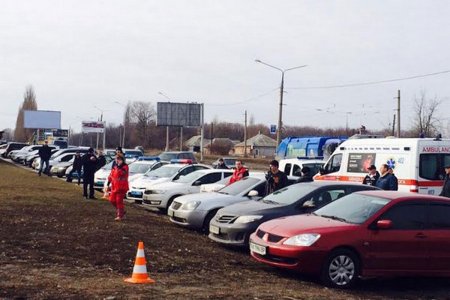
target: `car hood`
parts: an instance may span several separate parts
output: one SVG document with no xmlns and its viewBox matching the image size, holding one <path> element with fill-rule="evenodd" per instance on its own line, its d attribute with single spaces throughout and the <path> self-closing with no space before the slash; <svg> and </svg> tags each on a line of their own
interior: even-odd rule
<svg viewBox="0 0 450 300">
<path fill-rule="evenodd" d="M 245 215 L 283 215 L 288 212 L 294 210 L 287 205 L 280 205 L 264 203 L 260 201 L 246 201 L 241 203 L 237 203 L 226 207 L 220 210 L 221 214 L 225 214 L 238 215 L 240 216 Z"/>
<path fill-rule="evenodd" d="M 236 196 L 226 195 L 228 194 L 222 194 L 215 192 L 211 192 L 209 193 L 197 193 L 185 195 L 179 197 L 178 196 L 176 201 L 183 204 L 193 201 L 209 202 L 214 201 L 221 201 L 229 199 Z"/>
<path fill-rule="evenodd" d="M 349 228 L 353 229 L 360 225 L 347 223 L 340 221 L 311 214 L 305 214 L 303 215 L 298 215 L 280 218 L 268 221 L 260 225 L 258 229 L 277 235 L 288 237 L 304 233 L 317 233 L 321 234 L 334 231 L 340 231 Z"/>
<path fill-rule="evenodd" d="M 109 176 L 110 172 L 110 170 L 107 170 L 102 169 L 98 170 L 95 174 L 95 178 L 107 178 Z"/>
<path fill-rule="evenodd" d="M 186 187 L 187 185 L 186 183 L 170 182 L 162 182 L 164 183 L 153 184 L 151 188 L 154 190 L 167 190 L 169 191 L 177 189 Z"/>
<path fill-rule="evenodd" d="M 129 182 L 131 182 L 143 177 L 143 174 L 141 173 L 137 173 L 139 174 L 130 174 L 128 178 Z"/>
<path fill-rule="evenodd" d="M 166 182 L 170 180 L 170 178 L 149 177 L 146 177 L 144 176 L 133 181 L 132 185 L 134 186 L 132 187 L 144 188 L 142 187 L 152 186 L 152 185 L 161 183 Z"/>
</svg>

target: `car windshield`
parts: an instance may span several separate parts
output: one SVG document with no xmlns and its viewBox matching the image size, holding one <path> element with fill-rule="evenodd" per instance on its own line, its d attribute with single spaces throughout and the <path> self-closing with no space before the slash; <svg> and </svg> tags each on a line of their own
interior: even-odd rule
<svg viewBox="0 0 450 300">
<path fill-rule="evenodd" d="M 177 154 L 175 153 L 161 153 L 159 156 L 161 161 L 171 161 L 173 159 L 177 159 Z"/>
<path fill-rule="evenodd" d="M 260 182 L 260 179 L 255 178 L 251 177 L 246 177 L 242 179 L 222 188 L 222 189 L 218 190 L 219 193 L 233 195 L 237 195 L 250 188 Z"/>
<path fill-rule="evenodd" d="M 132 173 L 142 174 L 147 172 L 151 167 L 154 164 L 146 163 L 134 162 L 129 165 L 129 172 Z"/>
<path fill-rule="evenodd" d="M 188 183 L 193 182 L 200 178 L 201 177 L 206 173 L 203 172 L 192 172 L 184 176 L 180 176 L 179 179 L 175 180 L 174 181 L 174 182 L 183 183 Z"/>
<path fill-rule="evenodd" d="M 391 200 L 383 198 L 354 193 L 343 197 L 317 210 L 314 214 L 329 218 L 340 220 L 350 223 L 359 224 L 363 223 L 387 204 Z"/>
<path fill-rule="evenodd" d="M 166 178 L 171 177 L 177 173 L 181 168 L 181 166 L 167 165 L 165 166 L 164 166 L 146 173 L 145 176 L 152 177 Z"/>
<path fill-rule="evenodd" d="M 274 204 L 287 205 L 291 204 L 297 201 L 313 191 L 318 188 L 317 186 L 311 185 L 304 183 L 300 183 L 302 184 L 297 184 L 286 187 L 272 193 L 268 195 L 260 200 L 261 202 Z"/>
<path fill-rule="evenodd" d="M 102 169 L 103 169 L 107 171 L 107 170 L 111 170 L 112 168 L 112 164 L 113 166 L 114 161 L 112 161 L 110 162 L 103 167 Z"/>
</svg>

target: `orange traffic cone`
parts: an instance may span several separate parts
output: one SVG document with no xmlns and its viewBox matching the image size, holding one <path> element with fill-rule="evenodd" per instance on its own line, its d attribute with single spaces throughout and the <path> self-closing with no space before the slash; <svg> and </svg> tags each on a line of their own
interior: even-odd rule
<svg viewBox="0 0 450 300">
<path fill-rule="evenodd" d="M 149 277 L 147 273 L 146 262 L 144 251 L 144 245 L 142 241 L 140 241 L 139 240 L 137 253 L 135 263 L 133 270 L 132 277 L 130 278 L 124 279 L 125 282 L 134 283 L 154 283 L 155 281 Z"/>
</svg>

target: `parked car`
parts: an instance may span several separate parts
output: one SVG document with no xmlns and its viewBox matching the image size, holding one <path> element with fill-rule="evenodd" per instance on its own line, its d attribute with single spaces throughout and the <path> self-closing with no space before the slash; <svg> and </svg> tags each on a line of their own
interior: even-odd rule
<svg viewBox="0 0 450 300">
<path fill-rule="evenodd" d="M 178 225 L 195 229 L 199 229 L 208 232 L 210 221 L 219 209 L 235 203 L 252 200 L 258 200 L 265 196 L 266 190 L 266 181 L 264 173 L 257 177 L 253 176 L 246 177 L 241 180 L 220 189 L 216 192 L 204 193 L 198 193 L 177 197 L 172 203 L 168 210 L 170 221 Z"/>
<path fill-rule="evenodd" d="M 19 163 L 21 163 L 26 155 L 35 150 L 38 150 L 43 145 L 28 145 L 30 146 L 26 146 L 19 150 L 13 152 L 15 153 L 10 155 L 12 161 Z"/>
<path fill-rule="evenodd" d="M 347 183 L 309 182 L 291 185 L 272 193 L 258 201 L 248 201 L 231 205 L 220 209 L 210 223 L 209 233 L 209 238 L 217 242 L 237 246 L 243 246 L 247 245 L 250 234 L 254 232 L 259 225 L 264 222 L 272 219 L 285 216 L 309 213 L 347 194 L 363 190 L 373 190 L 378 188 L 354 183 Z"/>
<path fill-rule="evenodd" d="M 363 191 L 346 196 L 318 210 L 312 214 L 287 217 L 265 222 L 250 237 L 250 248 L 252 257 L 263 263 L 282 268 L 291 269 L 320 276 L 323 283 L 336 288 L 348 288 L 355 284 L 359 277 L 424 276 L 450 276 L 450 199 L 442 197 L 388 191 Z"/>
<path fill-rule="evenodd" d="M 174 159 L 186 159 L 191 161 L 191 163 L 197 163 L 194 153 L 189 151 L 174 151 L 170 152 L 163 152 L 160 154 L 159 155 L 160 160 L 169 162 L 173 160 Z"/>
<path fill-rule="evenodd" d="M 72 158 L 68 161 L 64 161 L 57 163 L 50 168 L 50 174 L 58 177 L 61 178 L 67 175 L 66 174 L 67 169 L 73 165 L 74 159 L 72 155 Z"/>
<path fill-rule="evenodd" d="M 9 153 L 14 150 L 19 150 L 28 145 L 27 143 L 13 142 L 8 142 L 4 152 L 2 154 L 3 157 L 6 158 L 7 158 Z"/>
<path fill-rule="evenodd" d="M 167 210 L 174 200 L 176 198 L 182 195 L 190 194 L 199 192 L 201 184 L 209 183 L 213 183 L 218 181 L 233 174 L 233 170 L 221 169 L 207 169 L 203 170 L 199 170 L 195 171 L 171 181 L 153 185 L 149 188 L 145 190 L 143 197 L 143 205 L 156 208 L 163 210 Z"/>
<path fill-rule="evenodd" d="M 152 170 L 146 173 L 140 178 L 133 181 L 127 194 L 127 199 L 135 200 L 136 203 L 142 203 L 144 191 L 149 188 L 153 185 L 159 183 L 175 180 L 192 172 L 203 169 L 210 169 L 210 167 L 205 165 L 199 164 L 185 164 L 175 163 L 173 164 L 167 164 L 155 170 Z"/>
<path fill-rule="evenodd" d="M 235 163 L 237 159 L 238 158 L 232 157 L 222 157 L 223 160 L 225 165 L 230 169 L 235 167 Z M 212 163 L 212 167 L 214 168 L 216 167 L 218 163 L 220 158 L 217 159 L 217 160 Z"/>
<path fill-rule="evenodd" d="M 61 162 L 68 162 L 75 156 L 75 152 L 66 152 L 61 154 L 57 156 L 55 156 L 59 151 L 55 152 L 50 158 L 49 163 L 49 171 L 55 165 Z M 38 158 L 38 159 L 34 169 L 39 170 L 40 168 L 41 163 L 42 163 L 40 158 Z"/>
<path fill-rule="evenodd" d="M 321 159 L 296 158 L 291 158 L 287 159 L 283 159 L 279 161 L 279 169 L 284 172 L 288 176 L 292 176 L 301 177 L 301 169 L 304 167 L 308 167 L 310 170 L 310 175 L 314 175 L 318 173 L 320 168 L 324 165 L 325 161 Z"/>
</svg>

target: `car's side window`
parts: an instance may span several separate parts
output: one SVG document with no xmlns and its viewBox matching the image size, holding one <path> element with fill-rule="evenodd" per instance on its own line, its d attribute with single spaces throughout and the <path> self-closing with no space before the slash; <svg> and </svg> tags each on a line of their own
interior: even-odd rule
<svg viewBox="0 0 450 300">
<path fill-rule="evenodd" d="M 196 170 L 200 170 L 209 169 L 207 167 L 199 165 L 200 166 L 196 166 L 195 165 L 194 170 L 198 171 Z"/>
<path fill-rule="evenodd" d="M 416 230 L 425 229 L 426 225 L 426 211 L 427 207 L 426 203 L 413 203 L 409 204 L 400 204 L 390 208 L 387 212 L 382 215 L 380 219 L 391 220 L 392 222 L 392 229 L 403 230 Z"/>
<path fill-rule="evenodd" d="M 299 165 L 295 164 L 293 166 L 293 170 L 292 175 L 297 176 L 301 176 L 301 169 Z"/>
<path fill-rule="evenodd" d="M 72 159 L 74 155 L 66 155 L 68 156 L 64 156 L 61 160 L 61 161 L 66 162 Z"/>
<path fill-rule="evenodd" d="M 430 203 L 428 212 L 430 228 L 433 229 L 450 229 L 450 204 L 438 203 L 432 202 L 434 203 Z"/>
<path fill-rule="evenodd" d="M 199 181 L 203 184 L 215 183 L 221 179 L 221 173 L 210 173 L 212 174 L 208 174 L 200 178 Z"/>
<path fill-rule="evenodd" d="M 290 173 L 292 165 L 289 163 L 287 163 L 284 168 L 283 172 L 287 175 L 290 175 Z"/>
</svg>

